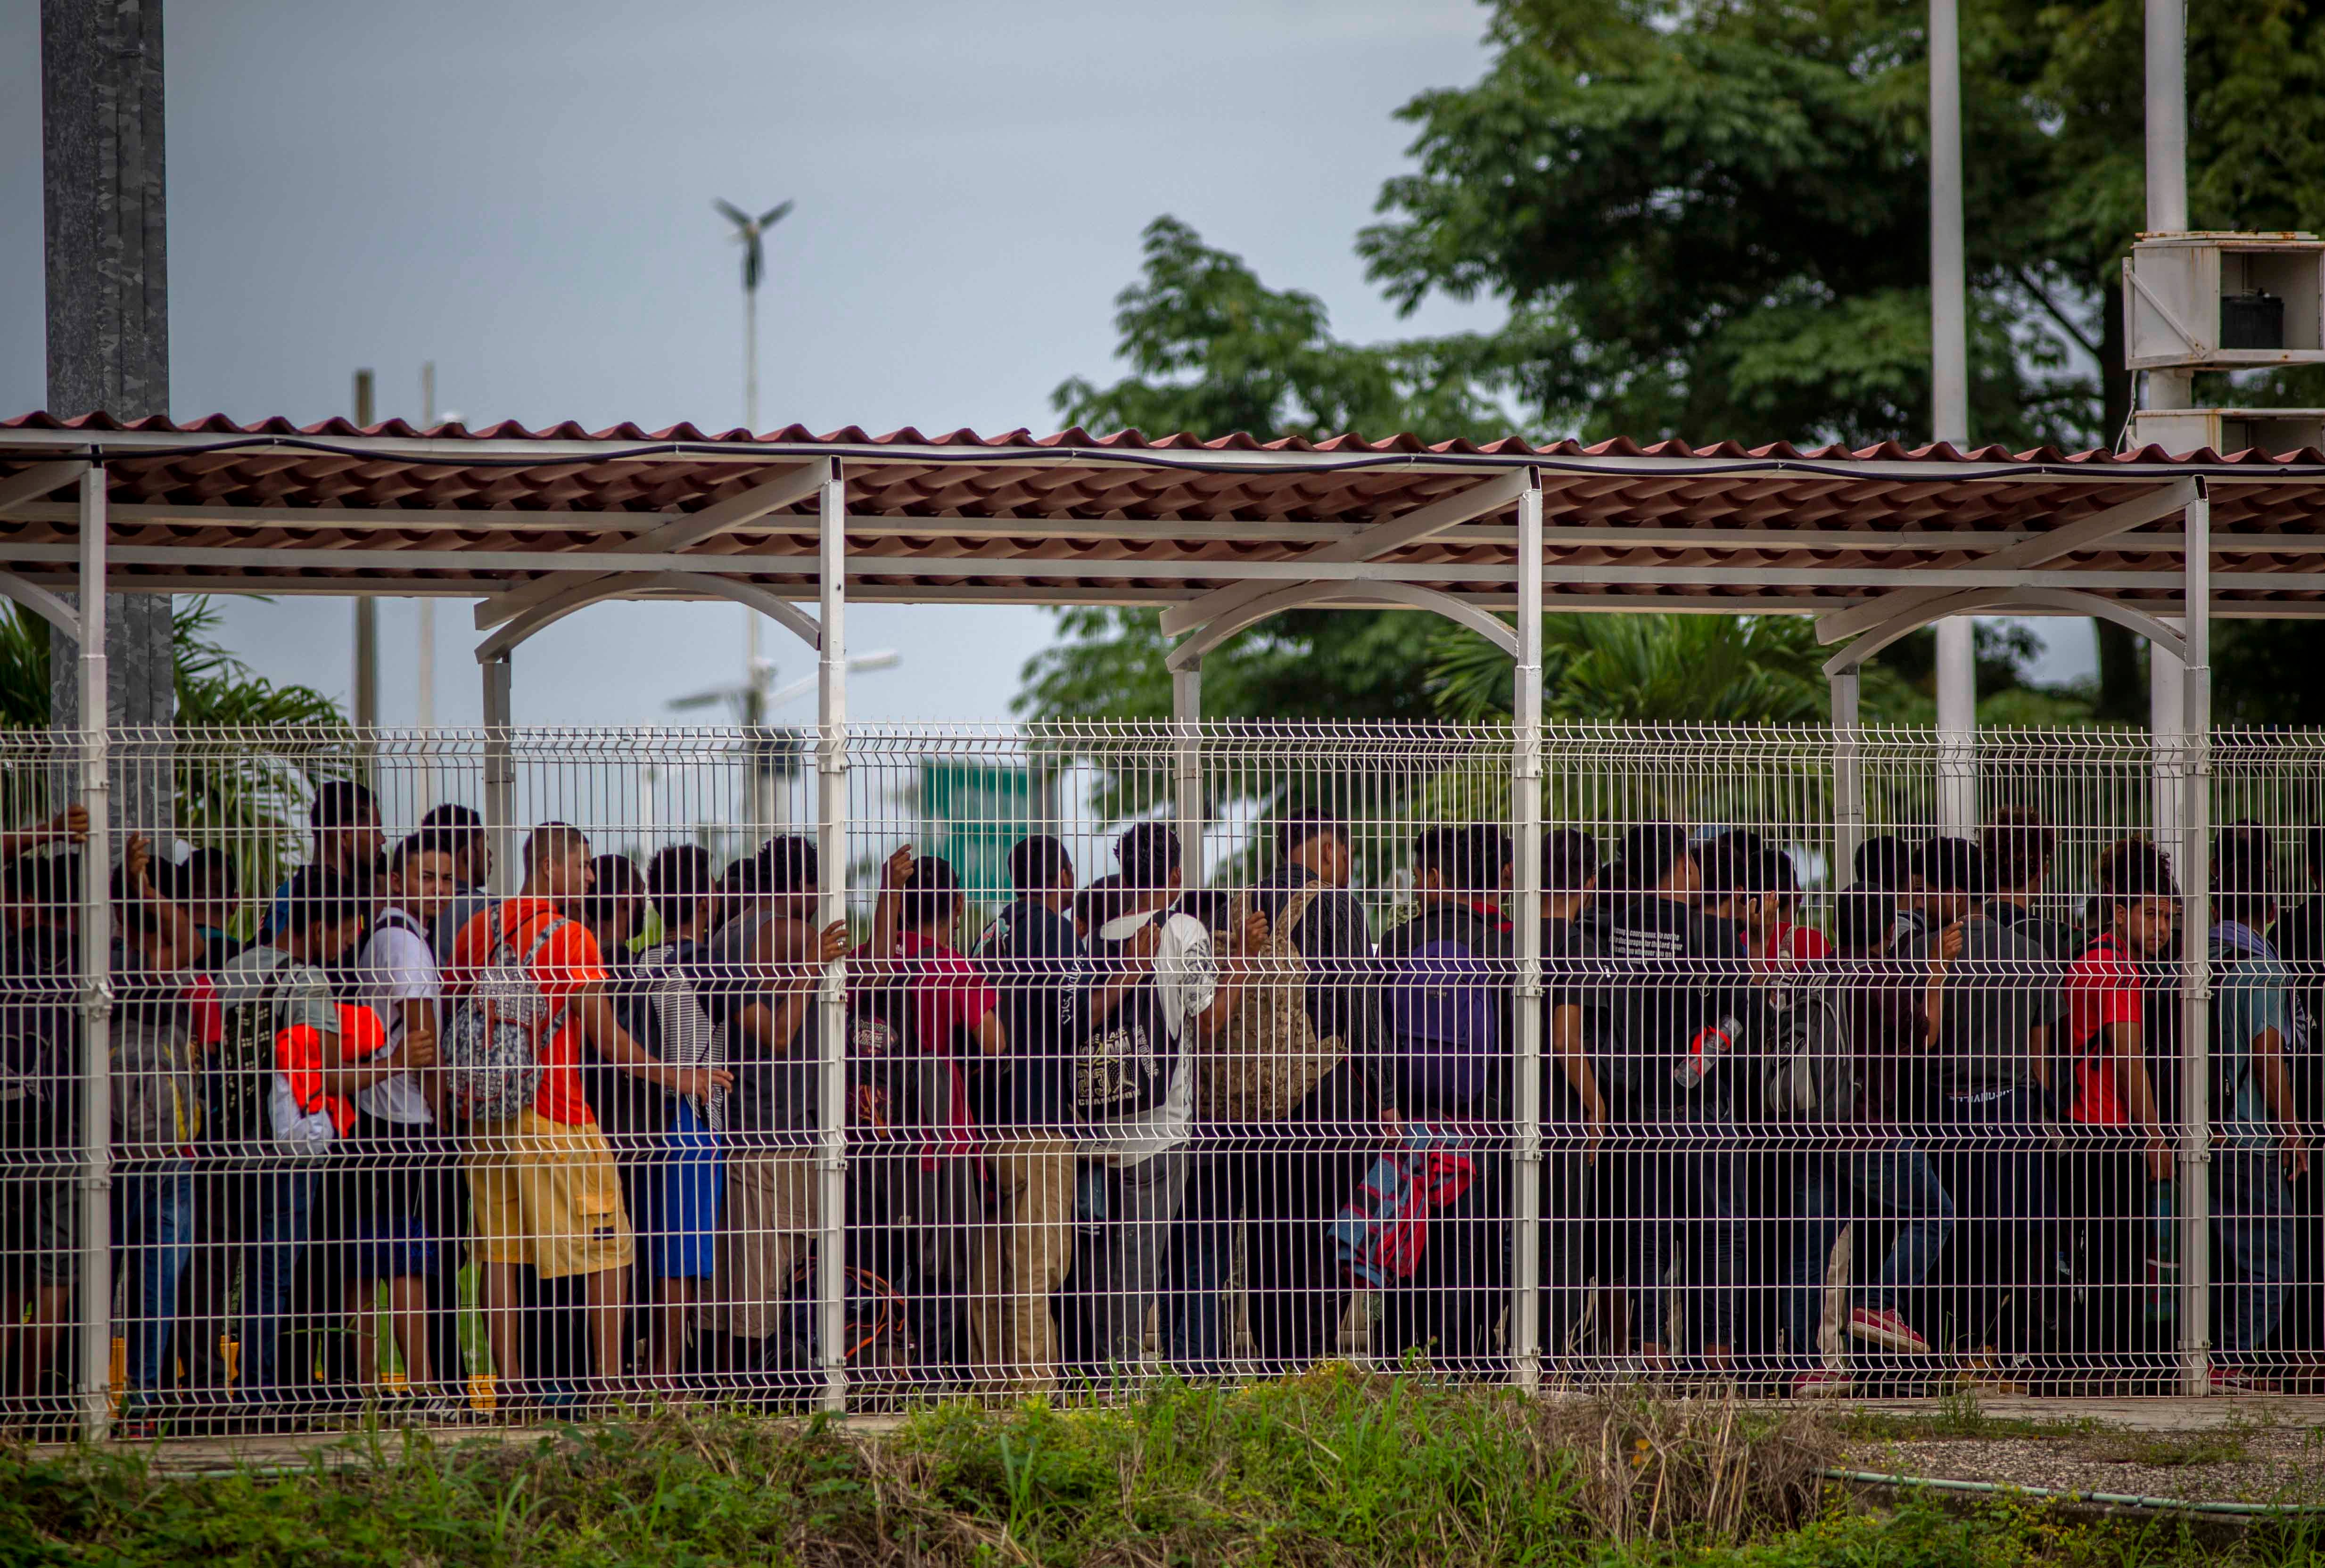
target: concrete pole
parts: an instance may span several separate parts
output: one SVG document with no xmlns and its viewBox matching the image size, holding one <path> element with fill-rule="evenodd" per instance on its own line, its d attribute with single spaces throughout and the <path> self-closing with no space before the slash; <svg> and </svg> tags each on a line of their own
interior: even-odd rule
<svg viewBox="0 0 2325 1568">
<path fill-rule="evenodd" d="M 821 489 L 819 524 L 820 637 L 818 671 L 817 806 L 820 899 L 820 923 L 826 925 L 847 918 L 849 824 L 845 621 L 846 492 L 842 465 L 834 458 Z M 826 971 L 820 994 L 820 1219 L 817 1270 L 824 1409 L 844 1414 L 848 1397 L 843 1339 L 846 1326 L 845 1297 L 847 1051 L 846 961 L 842 958 Z"/>
<path fill-rule="evenodd" d="M 1931 0 L 1929 30 L 1931 254 L 1933 439 L 1960 447 L 1968 443 L 1966 269 L 1964 248 L 1959 0 Z M 1958 834 L 1975 827 L 1978 791 L 1975 739 L 1976 675 L 1971 623 L 1959 618 L 1939 622 L 1936 678 L 1940 752 L 1938 819 L 1942 831 Z"/>
<path fill-rule="evenodd" d="M 1974 833 L 1978 824 L 1979 778 L 1976 745 L 1976 680 L 1974 624 L 1968 617 L 1950 617 L 1936 623 L 1937 641 L 1938 823 L 1941 832 L 1960 836 Z"/>
<path fill-rule="evenodd" d="M 2211 925 L 2209 742 L 2211 696 L 2209 660 L 2209 514 L 2208 495 L 2200 493 L 2185 510 L 2185 552 L 2183 558 L 2185 664 L 2181 756 L 2184 760 L 2183 826 L 2177 855 L 2185 907 L 2181 1101 L 2183 1111 L 2178 1170 L 2181 1272 L 2180 1323 L 2183 1395 L 2204 1396 L 2209 1391 L 2210 1220 L 2209 1040 L 2211 984 L 2209 944 Z"/>
<path fill-rule="evenodd" d="M 1857 733 L 1860 724 L 1860 669 L 1854 664 L 1828 675 L 1835 745 L 1833 769 L 1835 836 L 1829 885 L 1836 891 L 1849 884 L 1856 853 L 1865 838 L 1866 818 L 1861 741 Z"/>
<path fill-rule="evenodd" d="M 369 730 L 379 724 L 378 641 L 377 599 L 368 594 L 357 597 L 354 609 L 354 720 L 359 729 Z M 375 422 L 374 371 L 366 368 L 354 372 L 353 396 L 354 421 L 359 428 L 368 429 Z"/>
<path fill-rule="evenodd" d="M 111 1350 L 113 1335 L 110 1241 L 110 860 L 112 783 L 108 731 L 104 724 L 91 724 L 81 733 L 81 797 L 88 813 L 88 841 L 81 869 L 79 922 L 83 1054 L 80 1067 L 82 1171 L 78 1199 L 79 1333 L 76 1388 L 82 1431 L 94 1442 L 109 1434 Z M 83 712 L 98 713 L 106 706 L 108 680 L 107 648 L 107 475 L 94 464 L 82 474 L 79 489 L 80 592 L 85 638 L 79 670 Z"/>
<path fill-rule="evenodd" d="M 514 777 L 513 759 L 513 665 L 510 652 L 504 651 L 482 663 L 484 740 L 484 792 L 481 816 L 492 860 L 487 891 L 495 899 L 510 897 L 516 888 L 519 842 L 514 817 Z"/>
<path fill-rule="evenodd" d="M 1174 813 L 1187 887 L 1202 886 L 1206 876 L 1203 844 L 1206 820 L 1203 764 L 1201 669 L 1198 659 L 1190 669 L 1172 671 L 1174 741 Z"/>
<path fill-rule="evenodd" d="M 1514 671 L 1512 788 L 1514 826 L 1512 927 L 1516 972 L 1514 1018 L 1514 1236 L 1510 1346 L 1517 1387 L 1529 1391 L 1539 1387 L 1542 1357 L 1540 1293 L 1543 1164 L 1542 1140 L 1542 696 L 1543 522 L 1542 496 L 1537 472 L 1518 501 L 1518 651 Z"/>
<path fill-rule="evenodd" d="M 63 418 L 101 411 L 123 420 L 168 416 L 169 399 L 162 0 L 42 0 L 41 10 L 48 410 Z M 82 650 L 60 632 L 51 631 L 51 724 L 62 732 L 79 729 L 84 716 L 143 732 L 114 800 L 116 828 L 145 832 L 166 854 L 174 833 L 171 726 L 175 717 L 171 600 L 165 595 L 117 595 L 95 620 L 106 628 L 105 664 L 109 682 L 97 701 L 84 702 Z"/>
<path fill-rule="evenodd" d="M 2185 232 L 2190 226 L 2186 167 L 2187 142 L 2184 0 L 2144 0 L 2144 129 L 2146 230 L 2151 233 Z M 2145 372 L 2140 406 L 2152 409 L 2181 409 L 2193 405 L 2192 370 L 2166 369 Z"/>
</svg>

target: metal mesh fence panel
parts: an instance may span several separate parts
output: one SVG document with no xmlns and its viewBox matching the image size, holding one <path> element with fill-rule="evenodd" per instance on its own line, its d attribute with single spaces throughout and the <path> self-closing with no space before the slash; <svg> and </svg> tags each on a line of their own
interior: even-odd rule
<svg viewBox="0 0 2325 1568">
<path fill-rule="evenodd" d="M 2325 1313 L 2306 1129 L 2318 1119 L 2320 742 L 2236 733 L 2181 752 L 2122 733 L 1984 733 L 1968 754 L 1912 732 L 1552 727 L 1542 734 L 1540 855 L 1517 855 L 1517 733 L 1499 728 L 1158 724 L 850 731 L 822 769 L 811 733 L 114 733 L 105 770 L 114 802 L 168 802 L 164 825 L 116 819 L 102 853 L 77 843 L 79 736 L 0 736 L 6 937 L 0 994 L 0 1408 L 9 1425 L 171 1434 L 362 1420 L 514 1423 L 653 1398 L 879 1410 L 944 1395 L 1108 1397 L 1145 1379 L 1268 1377 L 1334 1358 L 1409 1375 L 1549 1385 L 1718 1382 L 1771 1396 L 2234 1392 L 2308 1385 Z M 2189 792 L 2201 782 L 2211 824 L 2191 882 Z M 95 912 L 111 927 L 101 964 L 84 949 Z"/>
</svg>

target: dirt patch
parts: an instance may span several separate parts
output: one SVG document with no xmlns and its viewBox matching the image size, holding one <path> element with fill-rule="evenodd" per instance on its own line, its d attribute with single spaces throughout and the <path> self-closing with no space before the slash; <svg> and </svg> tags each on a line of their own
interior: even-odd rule
<svg viewBox="0 0 2325 1568">
<path fill-rule="evenodd" d="M 2231 1427 L 2171 1433 L 2108 1430 L 2046 1435 L 1900 1438 L 1851 1442 L 1840 1463 L 1852 1470 L 2080 1492 L 2101 1492 L 2192 1501 L 2325 1505 L 2325 1427 Z"/>
</svg>

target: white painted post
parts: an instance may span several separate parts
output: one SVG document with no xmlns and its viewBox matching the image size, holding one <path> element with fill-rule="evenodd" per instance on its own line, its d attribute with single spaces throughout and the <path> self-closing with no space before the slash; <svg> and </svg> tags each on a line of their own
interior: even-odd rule
<svg viewBox="0 0 2325 1568">
<path fill-rule="evenodd" d="M 1514 999 L 1513 1299 L 1509 1337 L 1516 1384 L 1528 1392 L 1539 1388 L 1542 1368 L 1540 1277 L 1542 1249 L 1542 953 L 1543 512 L 1539 475 L 1534 473 L 1518 502 L 1518 653 L 1514 665 L 1512 787 L 1514 822 L 1513 930 L 1516 964 Z"/>
<path fill-rule="evenodd" d="M 2183 1118 L 2179 1162 L 2181 1280 L 2180 1324 L 2183 1395 L 2202 1396 L 2209 1393 L 2210 1166 L 2209 1028 L 2211 981 L 2209 947 L 2211 922 L 2209 845 L 2210 842 L 2209 499 L 2199 480 L 2200 494 L 2186 509 L 2183 563 L 2185 661 L 2181 810 L 2184 821 L 2179 858 L 2185 906 L 2182 1081 Z"/>
<path fill-rule="evenodd" d="M 2186 789 L 2184 746 L 2187 669 L 2181 659 L 2151 641 L 2149 644 L 2151 703 L 2151 766 L 2154 788 L 2153 830 L 2156 844 L 2174 853 L 2185 825 L 2183 803 Z"/>
<path fill-rule="evenodd" d="M 1968 438 L 1966 281 L 1961 148 L 1959 0 L 1930 0 L 1930 163 L 1933 439 L 1966 447 Z M 1950 618 L 1938 623 L 1937 688 L 1939 743 L 1937 819 L 1941 832 L 1962 835 L 1976 826 L 1978 779 L 1974 747 L 1976 689 L 1972 624 L 1967 618 Z"/>
<path fill-rule="evenodd" d="M 94 462 L 81 474 L 79 488 L 80 744 L 82 800 L 88 813 L 88 837 L 81 861 L 79 924 L 83 1030 L 80 1093 L 82 1167 L 79 1186 L 80 1334 L 76 1386 L 82 1431 L 92 1443 L 109 1436 L 111 1350 L 113 1335 L 110 1242 L 111 1134 L 110 1088 L 110 872 L 112 861 L 107 602 L 107 494 L 106 469 Z"/>
<path fill-rule="evenodd" d="M 820 629 L 818 675 L 817 810 L 820 901 L 819 925 L 847 918 L 849 802 L 847 740 L 845 606 L 846 496 L 842 464 L 833 458 L 821 488 L 819 522 Z M 843 1414 L 848 1407 L 845 1338 L 847 1020 L 847 965 L 844 958 L 826 970 L 820 992 L 820 1220 L 817 1266 L 820 1340 L 825 1382 L 823 1408 Z"/>
</svg>

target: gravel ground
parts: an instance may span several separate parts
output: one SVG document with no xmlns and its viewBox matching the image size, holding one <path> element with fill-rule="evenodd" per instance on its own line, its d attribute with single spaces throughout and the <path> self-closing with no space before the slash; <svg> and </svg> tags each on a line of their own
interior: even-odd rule
<svg viewBox="0 0 2325 1568">
<path fill-rule="evenodd" d="M 2179 1433 L 2108 1431 L 2060 1435 L 1863 1441 L 1851 1444 L 1841 1464 L 1853 1470 L 2089 1492 L 2098 1491 L 2189 1500 L 2325 1504 L 2325 1428 L 2272 1426 Z"/>
</svg>

